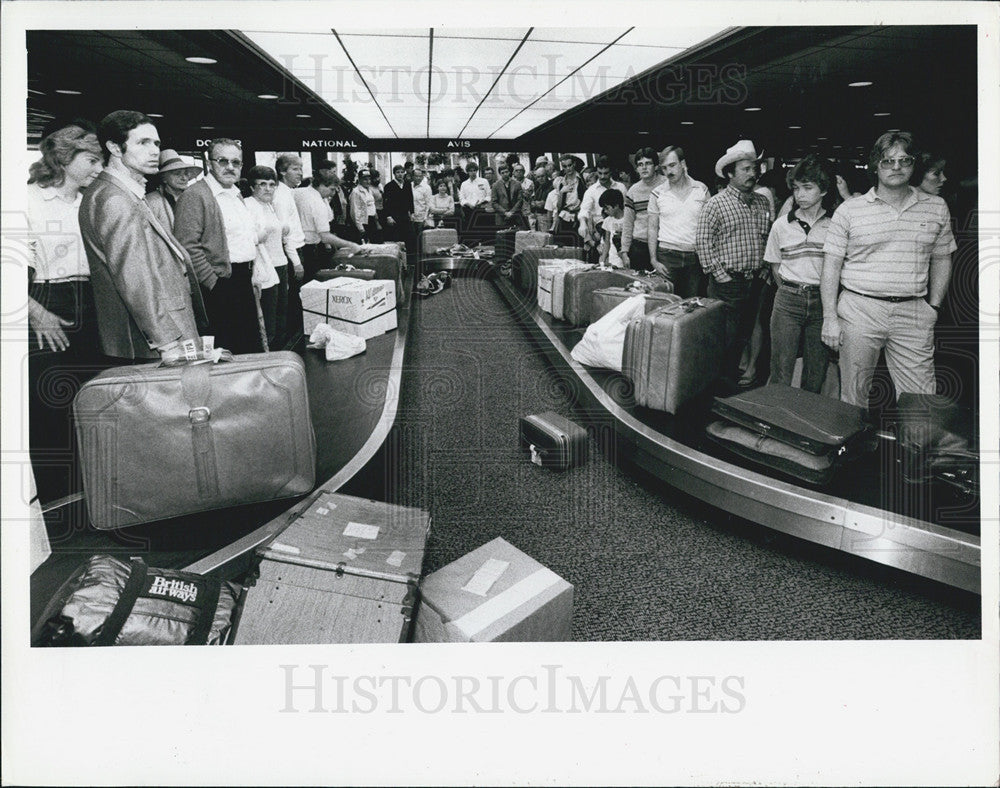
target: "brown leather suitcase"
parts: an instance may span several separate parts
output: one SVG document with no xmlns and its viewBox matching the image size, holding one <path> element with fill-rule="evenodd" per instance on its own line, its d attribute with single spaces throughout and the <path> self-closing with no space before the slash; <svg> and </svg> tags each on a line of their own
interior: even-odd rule
<svg viewBox="0 0 1000 788">
<path fill-rule="evenodd" d="M 725 323 L 723 302 L 715 299 L 692 298 L 662 307 L 632 321 L 627 328 L 623 356 L 623 374 L 634 382 L 636 404 L 671 413 L 704 390 L 721 373 Z"/>
<path fill-rule="evenodd" d="M 645 292 L 641 289 L 633 289 L 629 287 L 612 287 L 595 290 L 592 294 L 590 320 L 591 325 L 624 301 L 639 294 L 645 294 L 645 310 L 647 314 L 655 309 L 680 301 L 681 297 L 671 292 Z"/>
<path fill-rule="evenodd" d="M 424 229 L 421 234 L 421 253 L 425 256 L 437 254 L 439 250 L 449 248 L 459 243 L 457 230 L 449 228 Z"/>
<path fill-rule="evenodd" d="M 338 252 L 334 257 L 334 262 L 350 264 L 360 269 L 371 269 L 375 271 L 374 280 L 395 280 L 397 306 L 401 305 L 404 296 L 402 282 L 402 276 L 406 266 L 406 249 L 401 243 L 390 242 L 379 245 L 370 252 L 361 252 L 351 255 Z"/>
<path fill-rule="evenodd" d="M 616 286 L 626 287 L 633 282 L 638 282 L 651 291 L 672 292 L 673 286 L 667 279 L 656 274 L 650 274 L 623 269 L 594 269 L 587 271 L 582 270 L 567 272 L 563 283 L 563 306 L 562 317 L 573 325 L 584 326 L 591 324 L 592 293 L 596 290 Z"/>
<path fill-rule="evenodd" d="M 512 276 L 516 287 L 523 292 L 532 294 L 536 293 L 538 281 L 538 267 L 540 259 L 568 259 L 583 260 L 583 251 L 576 247 L 567 247 L 545 246 L 546 247 L 527 248 L 520 252 L 515 254 L 512 260 Z"/>
<path fill-rule="evenodd" d="M 310 416 L 304 364 L 295 353 L 281 352 L 239 355 L 227 362 L 164 366 L 153 364 L 113 368 L 100 374 L 80 388 L 73 405 L 87 508 L 94 527 L 101 529 L 115 529 L 203 511 L 302 495 L 312 490 L 315 480 L 316 443 Z"/>
</svg>

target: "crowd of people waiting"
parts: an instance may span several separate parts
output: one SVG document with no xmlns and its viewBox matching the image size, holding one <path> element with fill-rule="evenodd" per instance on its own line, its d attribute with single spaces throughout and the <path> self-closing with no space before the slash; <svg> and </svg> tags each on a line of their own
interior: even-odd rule
<svg viewBox="0 0 1000 788">
<path fill-rule="evenodd" d="M 348 192 L 334 168 L 316 169 L 305 185 L 301 158 L 282 153 L 271 166 L 245 168 L 240 145 L 232 139 L 214 139 L 208 149 L 208 169 L 162 146 L 154 122 L 141 112 L 111 112 L 96 126 L 81 120 L 49 133 L 40 143 L 41 160 L 31 166 L 26 210 L 32 242 L 29 275 L 30 377 L 33 464 L 46 464 L 46 449 L 72 446 L 67 398 L 46 393 L 68 384 L 74 389 L 103 367 L 162 359 L 182 360 L 201 335 L 212 335 L 216 345 L 240 354 L 285 346 L 302 326 L 297 288 L 330 264 L 330 250 L 356 252 L 365 244 L 402 240 L 414 254 L 421 228 L 455 226 L 464 242 L 492 239 L 499 228 L 550 231 L 557 242 L 579 245 L 592 262 L 663 273 L 682 297 L 705 295 L 723 300 L 728 310 L 724 375 L 734 388 L 765 381 L 790 383 L 796 357 L 803 356 L 802 387 L 819 392 L 833 351 L 839 351 L 842 399 L 865 407 L 875 365 L 882 350 L 897 391 L 934 392 L 933 328 L 949 282 L 954 241 L 948 207 L 938 194 L 945 179 L 943 157 L 919 150 L 908 132 L 887 132 L 873 146 L 867 165 L 873 186 L 862 193 L 826 159 L 810 154 L 788 170 L 760 173 L 760 159 L 751 141 L 740 140 L 715 163 L 716 191 L 690 176 L 682 148 L 641 148 L 631 157 L 635 170 L 615 170 L 604 155 L 589 169 L 578 156 L 538 157 L 530 174 L 514 153 L 482 175 L 474 158 L 462 169 L 431 173 L 414 162 L 393 166 L 392 179 L 382 186 L 377 171 L 362 168 Z"/>
</svg>

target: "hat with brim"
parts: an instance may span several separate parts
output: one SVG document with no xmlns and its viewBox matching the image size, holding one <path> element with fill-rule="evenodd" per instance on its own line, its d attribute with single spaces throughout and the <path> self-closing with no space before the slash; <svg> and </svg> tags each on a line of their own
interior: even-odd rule
<svg viewBox="0 0 1000 788">
<path fill-rule="evenodd" d="M 203 168 L 191 158 L 179 155 L 177 152 L 171 149 L 166 149 L 160 152 L 159 174 L 182 170 L 189 170 L 190 177 L 203 172 Z"/>
<path fill-rule="evenodd" d="M 726 153 L 717 161 L 715 168 L 715 174 L 721 178 L 724 177 L 722 171 L 725 166 L 736 161 L 744 160 L 759 161 L 764 154 L 758 155 L 752 142 L 748 140 L 740 140 L 733 146 L 727 149 Z"/>
<path fill-rule="evenodd" d="M 540 165 L 547 165 L 550 163 L 548 157 L 541 155 L 536 158 L 534 164 L 536 167 Z"/>
</svg>

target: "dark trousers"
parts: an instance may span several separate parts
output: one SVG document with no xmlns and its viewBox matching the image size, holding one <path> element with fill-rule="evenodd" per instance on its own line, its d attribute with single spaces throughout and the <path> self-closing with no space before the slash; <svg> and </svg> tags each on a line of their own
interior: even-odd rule
<svg viewBox="0 0 1000 788">
<path fill-rule="evenodd" d="M 673 284 L 675 293 L 683 298 L 689 298 L 702 296 L 706 294 L 706 276 L 695 253 L 659 248 L 657 252 L 657 261 L 666 267 L 666 276 Z"/>
<path fill-rule="evenodd" d="M 91 285 L 86 281 L 52 283 L 35 283 L 29 289 L 30 296 L 47 310 L 64 319 L 72 321 L 72 325 L 62 327 L 70 345 L 65 351 L 52 351 L 47 344 L 40 350 L 35 332 L 29 331 L 28 364 L 28 448 L 39 497 L 45 503 L 81 489 L 78 470 L 76 437 L 72 420 L 72 402 L 80 386 L 108 366 L 100 354 L 95 307 Z"/>
<path fill-rule="evenodd" d="M 299 249 L 299 253 L 304 272 L 303 285 L 316 278 L 317 271 L 331 267 L 331 253 L 324 244 L 320 243 L 314 244 L 307 244 Z"/>
<path fill-rule="evenodd" d="M 251 281 L 251 263 L 232 263 L 232 275 L 228 278 L 219 278 L 212 289 L 204 292 L 205 302 L 211 328 L 214 333 L 214 343 L 216 347 L 226 348 L 235 354 L 263 352 L 263 345 L 257 311 L 256 298 Z"/>
<path fill-rule="evenodd" d="M 264 320 L 269 348 L 277 350 L 276 343 L 283 344 L 287 321 L 288 299 L 288 265 L 275 266 L 275 271 L 279 280 L 276 285 L 261 291 L 260 302 Z"/>
<path fill-rule="evenodd" d="M 648 246 L 645 240 L 634 239 L 630 244 L 628 251 L 629 261 L 629 268 L 638 271 L 647 271 L 652 270 Z"/>
<path fill-rule="evenodd" d="M 722 375 L 734 381 L 738 380 L 740 375 L 739 363 L 744 349 L 752 333 L 759 306 L 763 282 L 759 277 L 753 276 L 745 278 L 735 276 L 730 282 L 720 283 L 713 277 L 708 282 L 708 296 L 722 301 L 725 306 L 725 345 Z"/>
</svg>

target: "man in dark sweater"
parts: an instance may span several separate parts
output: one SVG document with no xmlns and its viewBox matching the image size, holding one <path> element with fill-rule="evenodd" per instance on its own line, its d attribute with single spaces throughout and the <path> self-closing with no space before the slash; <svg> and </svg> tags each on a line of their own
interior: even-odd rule
<svg viewBox="0 0 1000 788">
<path fill-rule="evenodd" d="M 391 241 L 403 241 L 406 245 L 408 256 L 416 254 L 416 239 L 412 226 L 414 206 L 412 187 L 411 183 L 405 180 L 405 168 L 401 165 L 395 165 L 393 169 L 393 179 L 385 185 L 383 200 L 385 219 L 385 237 Z"/>
</svg>

